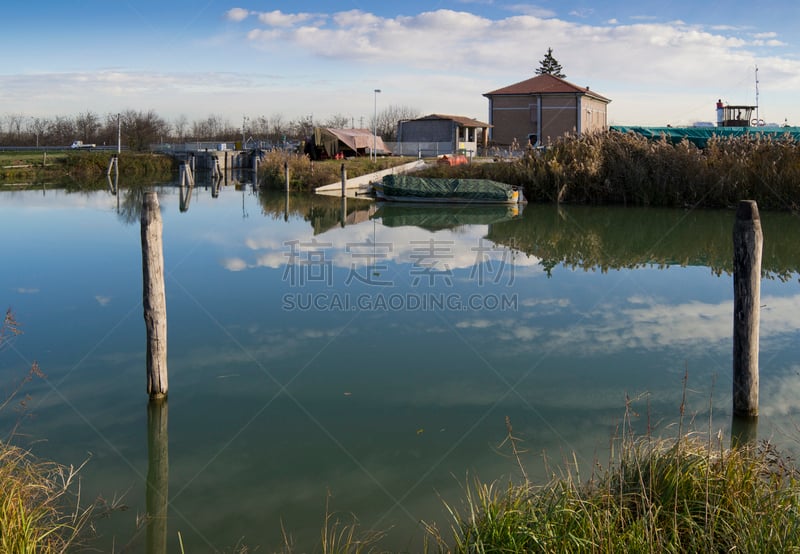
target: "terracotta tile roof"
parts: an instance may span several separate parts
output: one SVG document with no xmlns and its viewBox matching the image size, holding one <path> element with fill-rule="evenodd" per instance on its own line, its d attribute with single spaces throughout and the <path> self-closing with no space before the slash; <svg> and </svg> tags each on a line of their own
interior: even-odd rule
<svg viewBox="0 0 800 554">
<path fill-rule="evenodd" d="M 491 125 L 471 118 L 460 116 L 437 114 L 432 114 L 418 118 L 412 121 L 429 120 L 450 120 L 454 121 L 463 127 L 474 128 L 485 128 L 492 127 Z"/>
<path fill-rule="evenodd" d="M 483 94 L 483 96 L 488 97 L 498 95 L 525 95 L 577 93 L 581 93 L 610 103 L 610 100 L 595 92 L 590 90 L 589 87 L 580 87 L 560 78 L 547 74 L 542 74 L 527 80 L 523 81 Z"/>
</svg>

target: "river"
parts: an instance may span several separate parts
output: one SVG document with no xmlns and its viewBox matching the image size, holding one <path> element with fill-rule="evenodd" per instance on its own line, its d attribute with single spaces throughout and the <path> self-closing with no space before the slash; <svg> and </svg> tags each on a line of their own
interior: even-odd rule
<svg viewBox="0 0 800 554">
<path fill-rule="evenodd" d="M 84 498 L 120 496 L 127 507 L 98 523 L 100 550 L 158 551 L 158 540 L 147 536 L 147 477 L 156 447 L 169 459 L 162 490 L 167 492 L 168 518 L 162 531 L 170 552 L 179 551 L 178 536 L 188 552 L 232 550 L 239 543 L 270 552 L 282 545 L 282 526 L 302 550 L 317 541 L 327 508 L 344 522 L 355 516 L 363 528 L 387 530 L 386 549 L 420 551 L 423 521 L 449 527 L 443 500 L 459 506 L 467 480 L 518 479 L 519 470 L 505 440 L 510 421 L 530 477 L 541 480 L 572 455 L 584 471 L 607 462 L 609 445 L 627 412 L 637 433 L 674 434 L 685 394 L 684 427 L 728 435 L 731 423 L 732 280 L 731 271 L 733 212 L 527 205 L 524 210 L 377 207 L 367 200 L 330 198 L 311 195 L 260 193 L 244 185 L 194 188 L 157 187 L 163 215 L 169 347 L 168 435 L 159 446 L 148 440 L 139 212 L 142 194 L 123 188 L 120 195 L 41 188 L 0 192 L 0 220 L 5 233 L 0 289 L 24 332 L 0 352 L 0 388 L 10 392 L 35 360 L 46 376 L 25 385 L 25 408 L 0 411 L 0 431 L 45 457 L 67 464 L 81 465 Z M 761 414 L 758 435 L 789 451 L 796 451 L 800 370 L 799 219 L 789 214 L 762 212 L 765 239 L 761 334 Z"/>
</svg>

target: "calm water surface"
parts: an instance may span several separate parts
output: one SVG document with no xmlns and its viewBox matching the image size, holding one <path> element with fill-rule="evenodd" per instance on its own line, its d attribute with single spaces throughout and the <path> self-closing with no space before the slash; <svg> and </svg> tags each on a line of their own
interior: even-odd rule
<svg viewBox="0 0 800 554">
<path fill-rule="evenodd" d="M 543 453 L 555 464 L 575 453 L 583 468 L 604 457 L 631 397 L 637 429 L 666 434 L 678 417 L 684 374 L 688 374 L 688 414 L 699 428 L 728 431 L 730 424 L 732 281 L 730 266 L 733 213 L 529 206 L 519 215 L 505 208 L 468 210 L 375 208 L 369 201 L 349 199 L 343 219 L 340 199 L 295 195 L 257 194 L 251 189 L 197 187 L 188 199 L 174 186 L 158 188 L 164 221 L 164 249 L 169 320 L 169 402 L 160 415 L 168 420 L 168 442 L 149 444 L 141 290 L 140 196 L 124 191 L 119 199 L 107 192 L 75 193 L 40 189 L 0 193 L 0 219 L 4 233 L 2 303 L 12 308 L 25 333 L 0 353 L 0 387 L 9 391 L 35 359 L 48 378 L 28 384 L 26 414 L 9 409 L 0 414 L 3 436 L 18 424 L 17 439 L 42 455 L 70 465 L 90 460 L 83 472 L 83 495 L 123 496 L 129 509 L 101 522 L 101 550 L 159 551 L 137 519 L 147 511 L 148 450 L 168 454 L 168 517 L 165 534 L 169 551 L 176 551 L 179 532 L 188 552 L 232 549 L 240 541 L 268 552 L 281 545 L 281 523 L 301 547 L 316 541 L 327 503 L 346 521 L 352 513 L 365 528 L 389 529 L 388 549 L 421 549 L 420 520 L 448 525 L 440 498 L 458 503 L 464 481 L 474 475 L 487 480 L 519 477 L 503 443 L 508 416 L 525 449 L 530 476 L 545 476 Z M 761 417 L 758 434 L 792 451 L 798 443 L 795 422 L 800 394 L 800 309 L 798 220 L 790 215 L 766 213 L 761 339 Z"/>
</svg>

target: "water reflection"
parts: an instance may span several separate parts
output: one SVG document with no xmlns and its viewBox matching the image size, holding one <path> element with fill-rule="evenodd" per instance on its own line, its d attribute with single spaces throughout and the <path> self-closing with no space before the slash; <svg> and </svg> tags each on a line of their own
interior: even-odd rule
<svg viewBox="0 0 800 554">
<path fill-rule="evenodd" d="M 384 226 L 389 227 L 415 226 L 430 231 L 437 231 L 445 229 L 453 229 L 468 225 L 490 225 L 505 221 L 515 220 L 522 216 L 523 206 L 519 205 L 508 206 L 504 205 L 449 205 L 421 204 L 415 205 L 384 203 L 378 207 L 373 217 L 379 219 Z"/>
<path fill-rule="evenodd" d="M 344 202 L 341 197 L 309 194 L 292 194 L 290 199 L 289 195 L 282 192 L 270 191 L 260 191 L 258 195 L 263 214 L 274 219 L 283 219 L 287 221 L 294 216 L 310 223 L 314 235 L 322 234 L 332 229 L 368 221 L 375 208 L 375 203 L 369 199 L 348 198 Z"/>
<path fill-rule="evenodd" d="M 167 550 L 168 524 L 168 499 L 169 471 L 168 446 L 168 403 L 167 398 L 149 400 L 147 407 L 148 468 L 146 482 L 146 508 L 147 512 L 146 535 L 147 554 L 165 554 Z"/>
<path fill-rule="evenodd" d="M 733 212 L 725 210 L 686 210 L 651 209 L 533 206 L 529 205 L 521 221 L 503 222 L 492 225 L 488 236 L 490 240 L 518 248 L 527 254 L 539 258 L 547 273 L 560 264 L 573 269 L 632 269 L 642 267 L 707 266 L 717 275 L 731 273 L 733 252 L 732 241 Z M 800 235 L 800 218 L 791 214 L 770 212 L 761 217 L 764 236 L 763 269 L 765 277 L 785 280 L 800 272 L 800 242 L 785 238 Z"/>
</svg>

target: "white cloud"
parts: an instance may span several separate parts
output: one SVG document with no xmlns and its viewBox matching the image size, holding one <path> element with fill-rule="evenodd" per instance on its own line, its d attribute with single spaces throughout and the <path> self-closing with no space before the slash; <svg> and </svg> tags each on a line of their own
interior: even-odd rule
<svg viewBox="0 0 800 554">
<path fill-rule="evenodd" d="M 226 12 L 225 16 L 228 20 L 236 22 L 240 22 L 246 19 L 250 14 L 249 10 L 241 8 L 232 8 Z"/>
<path fill-rule="evenodd" d="M 285 13 L 279 10 L 268 12 L 258 13 L 258 20 L 262 23 L 271 27 L 292 27 L 312 19 L 314 16 L 308 13 L 299 13 L 293 14 Z"/>
<path fill-rule="evenodd" d="M 221 265 L 226 269 L 230 271 L 235 272 L 241 271 L 248 268 L 247 262 L 240 258 L 227 258 L 222 260 Z"/>
<path fill-rule="evenodd" d="M 103 307 L 107 306 L 111 301 L 111 297 L 107 296 L 100 295 L 96 295 L 95 298 L 99 305 Z"/>
</svg>

